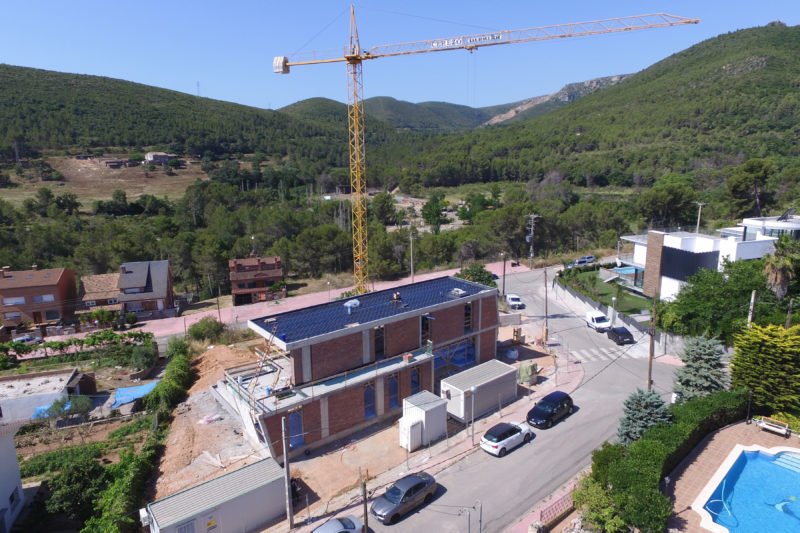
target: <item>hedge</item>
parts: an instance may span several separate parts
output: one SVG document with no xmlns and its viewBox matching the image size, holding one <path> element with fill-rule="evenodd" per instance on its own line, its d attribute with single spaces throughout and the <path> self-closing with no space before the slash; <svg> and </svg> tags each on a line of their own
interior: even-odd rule
<svg viewBox="0 0 800 533">
<path fill-rule="evenodd" d="M 670 500 L 659 491 L 660 480 L 674 470 L 677 466 L 707 434 L 744 417 L 747 403 L 746 395 L 740 392 L 721 391 L 711 395 L 671 406 L 672 422 L 654 427 L 645 431 L 641 438 L 620 451 L 619 445 L 607 446 L 593 453 L 593 471 L 596 465 L 599 471 L 595 479 L 606 482 L 619 513 L 627 525 L 637 528 L 644 532 L 655 532 L 664 531 L 672 510 Z"/>
</svg>

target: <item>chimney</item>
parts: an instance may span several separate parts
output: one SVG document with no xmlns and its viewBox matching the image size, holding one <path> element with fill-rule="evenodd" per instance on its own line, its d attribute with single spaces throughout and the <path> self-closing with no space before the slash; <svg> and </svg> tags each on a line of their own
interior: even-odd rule
<svg viewBox="0 0 800 533">
<path fill-rule="evenodd" d="M 2 266 L 2 276 L 3 278 L 7 277 L 7 274 L 10 270 L 10 266 Z"/>
<path fill-rule="evenodd" d="M 38 270 L 38 266 L 35 262 L 33 265 L 32 263 L 31 269 L 35 271 Z"/>
</svg>

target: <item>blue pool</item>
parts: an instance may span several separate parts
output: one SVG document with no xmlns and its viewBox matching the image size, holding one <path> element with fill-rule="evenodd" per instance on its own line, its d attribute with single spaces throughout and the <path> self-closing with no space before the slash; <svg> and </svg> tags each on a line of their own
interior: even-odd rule
<svg viewBox="0 0 800 533">
<path fill-rule="evenodd" d="M 625 275 L 632 276 L 638 273 L 636 272 L 642 270 L 635 267 L 617 267 L 612 269 L 614 271 L 621 275 Z"/>
<path fill-rule="evenodd" d="M 776 533 L 800 531 L 800 454 L 788 452 L 771 455 L 756 451 L 743 451 L 707 501 L 704 507 L 711 515 L 715 523 L 725 527 L 732 533 L 757 533 L 761 532 Z"/>
</svg>

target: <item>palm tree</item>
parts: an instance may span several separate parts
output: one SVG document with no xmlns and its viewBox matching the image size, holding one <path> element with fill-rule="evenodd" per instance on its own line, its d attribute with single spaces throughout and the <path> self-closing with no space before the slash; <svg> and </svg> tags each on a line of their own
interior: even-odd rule
<svg viewBox="0 0 800 533">
<path fill-rule="evenodd" d="M 797 266 L 800 265 L 800 242 L 788 236 L 782 235 L 775 243 L 774 248 L 774 253 L 766 256 L 765 259 L 764 271 L 771 289 L 775 294 L 779 301 L 785 297 L 788 291 L 789 284 L 794 278 L 797 272 Z"/>
</svg>

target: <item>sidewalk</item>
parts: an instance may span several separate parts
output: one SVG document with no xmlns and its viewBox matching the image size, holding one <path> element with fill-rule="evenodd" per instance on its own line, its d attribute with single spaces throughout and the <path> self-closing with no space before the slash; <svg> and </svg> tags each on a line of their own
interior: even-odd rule
<svg viewBox="0 0 800 533">
<path fill-rule="evenodd" d="M 427 449 L 420 449 L 406 456 L 404 451 L 399 455 L 386 448 L 393 445 L 399 449 L 396 425 L 390 427 L 358 441 L 366 449 L 381 448 L 384 466 L 376 475 L 371 469 L 368 487 L 370 495 L 379 493 L 389 484 L 408 473 L 422 470 L 435 475 L 479 449 L 478 443 L 482 434 L 492 426 L 501 421 L 522 421 L 535 401 L 556 389 L 571 393 L 576 389 L 583 379 L 582 365 L 573 363 L 550 368 L 542 384 L 536 385 L 530 393 L 520 396 L 512 403 L 495 412 L 475 421 L 473 444 L 472 428 L 467 426 Z M 332 498 L 327 502 L 317 501 L 307 512 L 301 505 L 295 512 L 295 531 L 309 532 L 331 517 L 346 514 L 353 514 L 360 518 L 363 514 L 360 487 L 356 486 Z M 288 522 L 284 521 L 266 530 L 270 532 L 289 532 Z M 532 514 L 520 523 L 531 522 L 535 519 Z M 327 476 L 336 476 L 335 472 L 328 472 Z M 336 463 L 332 462 L 330 468 L 336 469 Z M 312 522 L 306 524 L 309 514 Z"/>
</svg>

